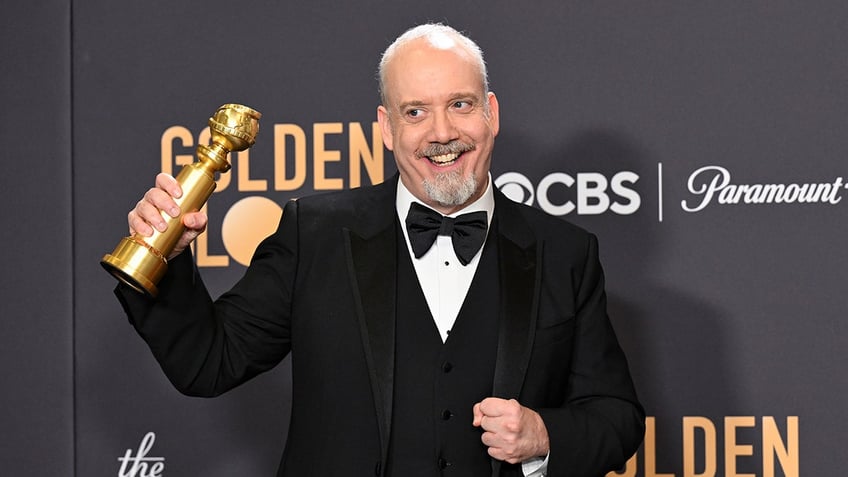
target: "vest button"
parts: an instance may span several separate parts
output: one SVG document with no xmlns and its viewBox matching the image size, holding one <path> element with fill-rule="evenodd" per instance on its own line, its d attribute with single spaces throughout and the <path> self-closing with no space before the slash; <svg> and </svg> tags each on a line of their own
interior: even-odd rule
<svg viewBox="0 0 848 477">
<path fill-rule="evenodd" d="M 453 415 L 450 410 L 444 410 L 442 413 L 442 419 L 445 420 L 449 420 Z"/>
<path fill-rule="evenodd" d="M 437 464 L 440 469 L 444 469 L 451 465 L 451 463 L 447 461 L 447 460 L 443 458 L 439 458 L 437 462 Z"/>
<path fill-rule="evenodd" d="M 453 368 L 453 367 L 452 363 L 448 362 L 444 362 L 442 366 L 442 369 L 444 373 L 450 373 Z"/>
</svg>

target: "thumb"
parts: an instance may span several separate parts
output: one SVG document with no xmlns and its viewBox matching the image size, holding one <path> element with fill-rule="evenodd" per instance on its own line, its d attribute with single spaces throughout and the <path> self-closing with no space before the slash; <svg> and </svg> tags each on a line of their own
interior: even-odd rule
<svg viewBox="0 0 848 477">
<path fill-rule="evenodd" d="M 472 425 L 475 427 L 480 427 L 482 423 L 483 414 L 481 410 L 481 403 L 477 402 L 473 407 L 473 420 Z"/>
<path fill-rule="evenodd" d="M 194 236 L 195 236 L 204 231 L 207 224 L 208 219 L 205 213 L 201 212 L 193 212 L 184 214 L 183 219 L 183 224 L 189 231 L 194 232 Z"/>
</svg>

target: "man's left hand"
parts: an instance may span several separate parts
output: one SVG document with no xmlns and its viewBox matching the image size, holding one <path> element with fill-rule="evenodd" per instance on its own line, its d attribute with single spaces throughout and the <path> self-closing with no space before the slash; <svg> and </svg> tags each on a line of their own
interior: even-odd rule
<svg viewBox="0 0 848 477">
<path fill-rule="evenodd" d="M 546 427 L 540 415 L 532 409 L 524 407 L 514 399 L 508 400 L 490 397 L 473 406 L 473 426 L 483 428 L 481 440 L 487 446 L 489 455 L 496 459 L 513 464 L 520 463 L 531 458 L 548 455 L 549 449 L 549 439 Z"/>
</svg>

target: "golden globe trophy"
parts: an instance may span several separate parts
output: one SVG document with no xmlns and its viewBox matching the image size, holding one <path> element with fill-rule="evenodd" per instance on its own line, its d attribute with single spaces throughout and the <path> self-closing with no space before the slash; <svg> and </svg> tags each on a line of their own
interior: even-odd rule
<svg viewBox="0 0 848 477">
<path fill-rule="evenodd" d="M 182 196 L 175 200 L 181 211 L 180 217 L 172 217 L 162 211 L 167 227 L 165 232 L 154 231 L 152 236 L 146 237 L 136 234 L 123 238 L 111 254 L 105 255 L 100 264 L 119 280 L 138 291 L 155 297 L 158 293 L 157 285 L 167 270 L 167 259 L 185 229 L 181 219 L 184 213 L 200 210 L 216 188 L 215 173 L 228 171 L 231 166 L 227 159 L 228 152 L 245 150 L 254 144 L 259 128 L 260 113 L 248 107 L 237 104 L 224 104 L 208 122 L 211 133 L 211 145 L 197 145 L 196 152 L 197 161 L 183 167 L 176 179 L 182 189 Z"/>
</svg>

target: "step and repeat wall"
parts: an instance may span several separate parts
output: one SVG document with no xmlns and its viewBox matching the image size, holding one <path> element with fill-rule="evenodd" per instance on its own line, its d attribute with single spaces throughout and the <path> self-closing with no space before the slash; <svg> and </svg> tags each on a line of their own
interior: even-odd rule
<svg viewBox="0 0 848 477">
<path fill-rule="evenodd" d="M 247 104 L 263 113 L 258 141 L 249 151 L 237 153 L 208 203 L 209 229 L 194 247 L 198 266 L 213 296 L 222 293 L 241 276 L 257 242 L 274 229 L 286 201 L 306 195 L 382 182 L 397 170 L 374 121 L 378 98 L 375 76 L 379 54 L 399 33 L 421 22 L 444 22 L 469 34 L 485 51 L 492 88 L 501 102 L 501 126 L 492 167 L 495 184 L 508 196 L 589 229 L 599 236 L 611 315 L 648 415 L 645 443 L 617 476 L 663 477 L 840 475 L 848 465 L 843 446 L 848 436 L 848 375 L 845 371 L 848 185 L 848 3 L 833 1 L 665 2 L 478 1 L 390 2 L 117 2 L 95 0 L 72 3 L 69 38 L 71 155 L 72 253 L 72 309 L 56 321 L 74 329 L 55 359 L 73 363 L 66 399 L 73 402 L 73 476 L 274 476 L 285 442 L 291 393 L 289 362 L 216 399 L 187 398 L 174 390 L 124 316 L 112 292 L 115 282 L 98 264 L 126 233 L 126 215 L 161 170 L 175 173 L 193 158 L 195 145 L 208 141 L 207 119 L 223 103 Z M 12 306 L 12 318 L 26 326 L 24 302 Z"/>
</svg>

